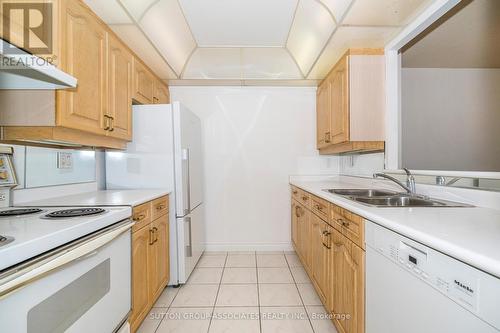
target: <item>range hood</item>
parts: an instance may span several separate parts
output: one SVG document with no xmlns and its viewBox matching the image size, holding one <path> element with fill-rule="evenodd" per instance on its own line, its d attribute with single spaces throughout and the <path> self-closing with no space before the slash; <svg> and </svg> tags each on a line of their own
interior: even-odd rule
<svg viewBox="0 0 500 333">
<path fill-rule="evenodd" d="M 45 60 L 20 49 L 0 38 L 1 43 L 0 48 L 0 89 L 46 90 L 74 88 L 77 86 L 77 79 L 45 61 Z"/>
</svg>

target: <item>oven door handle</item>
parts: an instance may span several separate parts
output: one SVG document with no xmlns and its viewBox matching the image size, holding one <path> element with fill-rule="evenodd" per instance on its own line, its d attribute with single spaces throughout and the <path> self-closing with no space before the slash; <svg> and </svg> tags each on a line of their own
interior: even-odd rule
<svg viewBox="0 0 500 333">
<path fill-rule="evenodd" d="M 87 256 L 92 256 L 99 249 L 112 241 L 123 233 L 130 229 L 134 223 L 129 220 L 126 220 L 89 238 L 85 238 L 55 251 L 48 256 L 37 259 L 35 259 L 18 269 L 13 269 L 12 273 L 0 279 L 0 300 L 22 288 L 28 284 L 41 278 L 54 271 L 59 269 L 68 264 Z"/>
</svg>

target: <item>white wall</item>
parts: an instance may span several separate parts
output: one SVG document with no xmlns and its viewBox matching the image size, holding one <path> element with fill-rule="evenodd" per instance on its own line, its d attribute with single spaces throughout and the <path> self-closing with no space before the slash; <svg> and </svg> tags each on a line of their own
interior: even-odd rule
<svg viewBox="0 0 500 333">
<path fill-rule="evenodd" d="M 355 176 L 372 177 L 375 172 L 384 172 L 384 153 L 373 153 L 371 154 L 355 154 L 345 155 L 340 157 L 340 174 L 345 175 Z"/>
<path fill-rule="evenodd" d="M 288 181 L 290 175 L 338 174 L 339 157 L 319 157 L 316 148 L 315 87 L 171 87 L 171 98 L 184 104 L 202 119 L 204 149 L 205 191 L 205 204 L 207 227 L 207 247 L 211 250 L 255 250 L 290 249 L 290 195 Z"/>
</svg>

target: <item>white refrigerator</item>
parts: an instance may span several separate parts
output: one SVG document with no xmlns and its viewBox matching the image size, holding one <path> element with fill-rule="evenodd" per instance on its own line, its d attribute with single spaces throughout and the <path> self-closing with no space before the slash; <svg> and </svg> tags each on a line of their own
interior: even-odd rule
<svg viewBox="0 0 500 333">
<path fill-rule="evenodd" d="M 148 188 L 173 189 L 170 198 L 170 238 L 171 278 L 169 284 L 174 285 L 185 283 L 204 250 L 205 244 L 205 226 L 203 210 L 203 178 L 201 136 L 201 121 L 197 116 L 178 102 L 165 105 L 141 105 L 133 106 L 133 141 L 127 145 L 127 150 L 120 152 L 106 152 L 106 179 L 107 189 L 141 189 Z"/>
</svg>

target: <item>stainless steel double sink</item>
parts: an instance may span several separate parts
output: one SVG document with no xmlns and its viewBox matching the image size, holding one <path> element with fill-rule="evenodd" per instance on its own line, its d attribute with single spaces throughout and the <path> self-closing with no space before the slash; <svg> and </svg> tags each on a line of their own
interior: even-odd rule
<svg viewBox="0 0 500 333">
<path fill-rule="evenodd" d="M 376 189 L 327 189 L 323 191 L 338 195 L 339 195 L 354 201 L 371 206 L 378 207 L 472 207 L 470 205 L 456 202 L 434 199 L 418 195 L 411 195 L 407 193 Z"/>
</svg>

